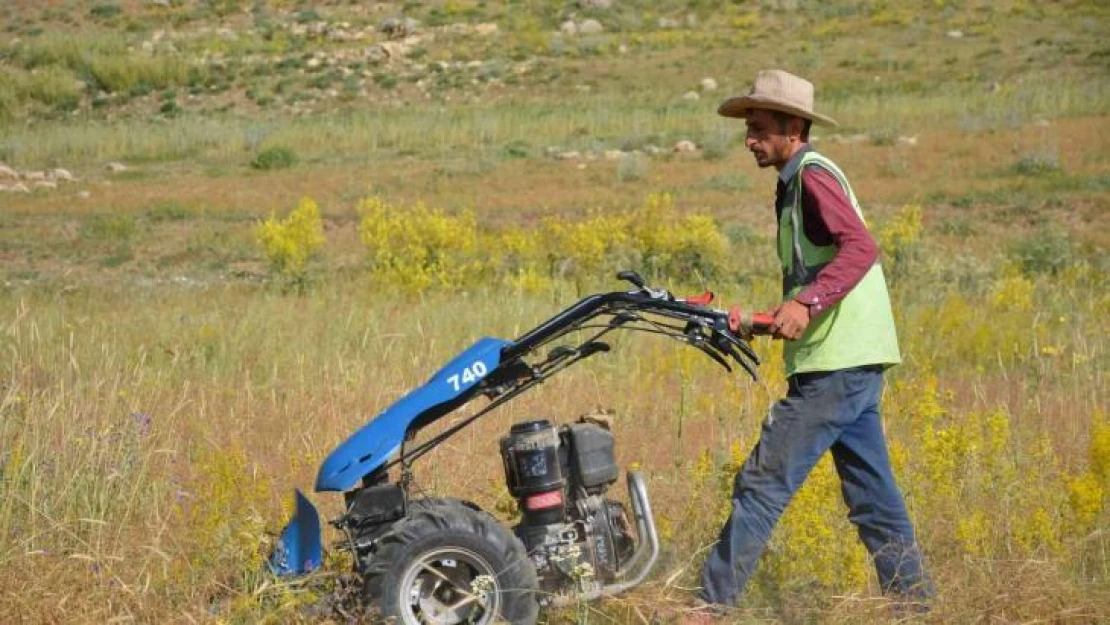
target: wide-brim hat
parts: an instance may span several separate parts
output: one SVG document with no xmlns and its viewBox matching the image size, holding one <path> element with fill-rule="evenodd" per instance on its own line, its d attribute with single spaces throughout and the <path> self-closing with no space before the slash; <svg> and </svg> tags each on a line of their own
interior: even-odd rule
<svg viewBox="0 0 1110 625">
<path fill-rule="evenodd" d="M 752 109 L 763 109 L 782 112 L 813 121 L 818 124 L 833 126 L 839 125 L 834 119 L 814 111 L 814 85 L 808 81 L 782 70 L 765 70 L 759 72 L 751 89 L 747 95 L 731 98 L 722 103 L 718 109 L 719 114 L 727 117 L 746 118 Z"/>
</svg>

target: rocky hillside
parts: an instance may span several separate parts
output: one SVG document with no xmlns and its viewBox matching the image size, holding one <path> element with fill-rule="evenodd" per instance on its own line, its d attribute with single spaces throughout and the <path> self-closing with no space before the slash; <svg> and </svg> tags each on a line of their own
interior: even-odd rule
<svg viewBox="0 0 1110 625">
<path fill-rule="evenodd" d="M 1100 35 L 1106 24 L 1106 7 L 1099 2 L 1005 3 L 942 0 L 909 3 L 772 1 L 755 4 L 664 0 L 578 0 L 559 2 L 308 2 L 248 0 L 161 0 L 61 3 L 6 2 L 0 13 L 6 35 L 0 43 L 0 123 L 68 118 L 170 117 L 227 113 L 254 116 L 295 116 L 336 110 L 544 98 L 566 99 L 600 92 L 656 101 L 695 100 L 717 86 L 741 88 L 754 65 L 774 58 L 782 65 L 820 73 L 828 94 L 881 88 L 923 93 L 953 82 L 993 90 L 1047 71 L 1057 80 L 1103 67 L 1110 52 Z"/>
</svg>

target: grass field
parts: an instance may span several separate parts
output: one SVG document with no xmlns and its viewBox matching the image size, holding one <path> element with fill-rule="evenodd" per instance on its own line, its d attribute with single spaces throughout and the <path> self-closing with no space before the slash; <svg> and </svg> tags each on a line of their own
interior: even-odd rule
<svg viewBox="0 0 1110 625">
<path fill-rule="evenodd" d="M 324 597 L 346 565 L 339 557 L 306 584 L 277 582 L 261 566 L 288 513 L 292 489 L 312 485 L 318 464 L 337 443 L 480 336 L 513 338 L 588 293 L 616 289 L 615 270 L 633 267 L 676 291 L 714 289 L 722 302 L 767 309 L 777 303 L 771 172 L 758 170 L 741 145 L 742 127 L 713 113 L 720 100 L 746 88 L 757 69 L 779 65 L 814 79 L 819 105 L 843 126 L 817 130 L 816 146 L 847 171 L 884 253 L 905 362 L 887 375 L 885 419 L 894 461 L 939 595 L 930 612 L 907 620 L 930 623 L 1094 623 L 1110 621 L 1110 437 L 1106 329 L 1110 188 L 1110 50 L 1105 42 L 1110 13 L 1100 2 L 863 1 L 731 3 L 615 0 L 608 9 L 572 2 L 301 3 L 290 1 L 61 2 L 5 2 L 0 17 L 0 161 L 18 175 L 0 181 L 0 622 L 340 622 Z M 646 473 L 664 553 L 649 583 L 618 598 L 542 617 L 546 623 L 666 623 L 692 601 L 697 571 L 727 509 L 732 475 L 751 447 L 768 404 L 784 391 L 779 344 L 759 339 L 764 384 L 729 375 L 683 346 L 632 336 L 616 341 L 612 353 L 564 375 L 464 431 L 418 465 L 417 482 L 426 492 L 465 497 L 506 519 L 513 514 L 495 442 L 516 421 L 540 416 L 565 421 L 599 408 L 613 413 L 620 462 Z M 896 622 L 847 519 L 835 473 L 826 458 L 787 511 L 735 622 L 875 623 Z M 600 34 L 561 35 L 561 24 L 592 18 L 604 25 Z M 404 14 L 420 24 L 392 38 L 378 26 Z M 340 513 L 340 497 L 315 497 L 326 517 Z M 698 144 L 693 154 L 671 151 L 684 138 Z"/>
</svg>

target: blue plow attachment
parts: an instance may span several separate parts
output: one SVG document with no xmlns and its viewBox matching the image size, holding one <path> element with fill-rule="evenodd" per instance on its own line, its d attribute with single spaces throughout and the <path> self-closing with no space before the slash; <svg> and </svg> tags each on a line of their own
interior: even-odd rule
<svg viewBox="0 0 1110 625">
<path fill-rule="evenodd" d="M 294 516 L 282 532 L 278 542 L 269 560 L 271 570 L 278 576 L 294 576 L 306 574 L 320 566 L 322 553 L 320 517 L 315 507 L 298 488 L 295 494 L 296 499 Z"/>
</svg>

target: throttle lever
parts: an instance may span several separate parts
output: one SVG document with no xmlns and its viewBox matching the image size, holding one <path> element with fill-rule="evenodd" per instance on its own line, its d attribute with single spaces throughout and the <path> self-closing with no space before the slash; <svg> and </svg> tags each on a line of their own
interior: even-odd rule
<svg viewBox="0 0 1110 625">
<path fill-rule="evenodd" d="M 752 378 L 754 380 L 758 380 L 757 372 L 754 365 L 743 358 L 739 352 L 733 347 L 734 344 L 741 346 L 741 350 L 749 354 L 750 348 L 743 344 L 732 340 L 724 333 L 714 333 L 713 342 L 714 347 L 728 355 L 738 362 Z M 758 361 L 751 352 L 753 362 L 757 365 Z"/>
<path fill-rule="evenodd" d="M 684 332 L 688 344 L 696 348 L 703 353 L 707 355 L 731 373 L 733 369 L 715 347 L 712 348 L 708 345 L 713 345 L 710 338 L 700 332 L 702 326 L 694 322 L 690 322 L 685 326 Z"/>
<path fill-rule="evenodd" d="M 761 362 L 758 356 L 747 342 L 746 337 L 739 337 L 731 327 L 731 319 L 724 319 L 718 318 L 714 326 L 714 336 L 722 338 L 725 341 L 738 349 L 756 365 L 758 366 Z"/>
</svg>

